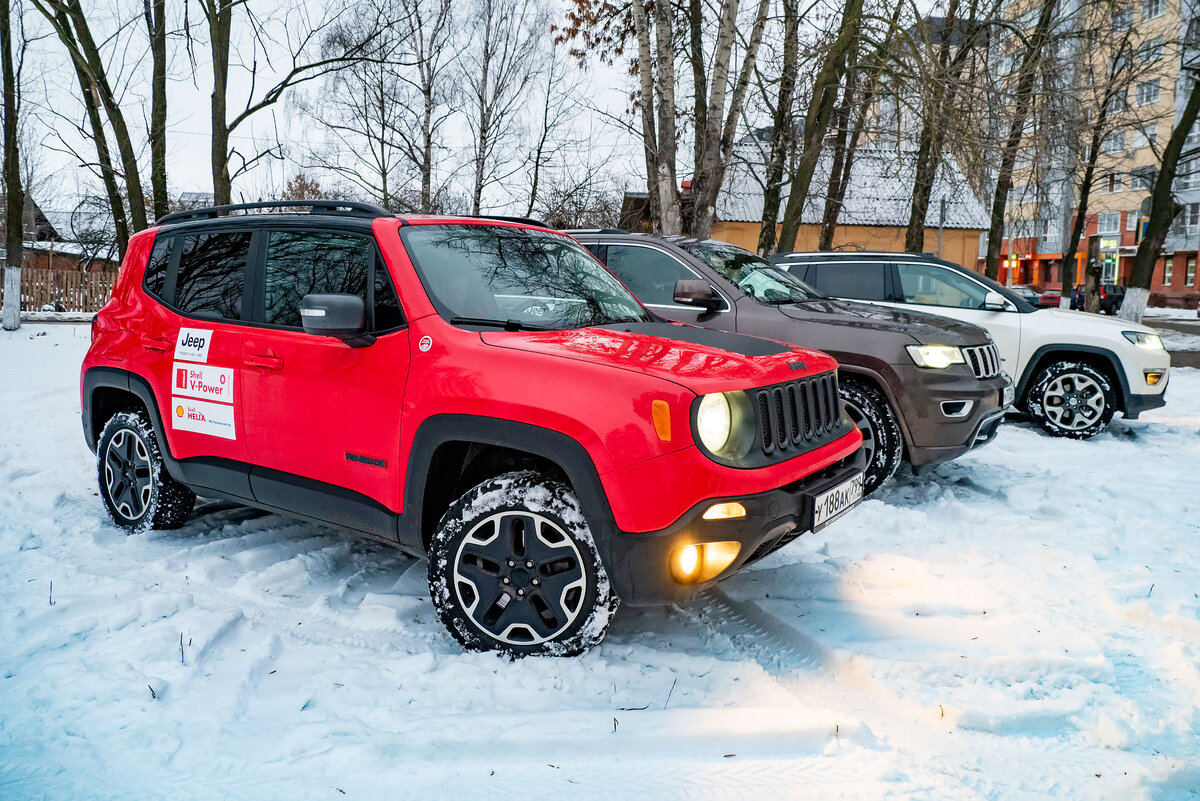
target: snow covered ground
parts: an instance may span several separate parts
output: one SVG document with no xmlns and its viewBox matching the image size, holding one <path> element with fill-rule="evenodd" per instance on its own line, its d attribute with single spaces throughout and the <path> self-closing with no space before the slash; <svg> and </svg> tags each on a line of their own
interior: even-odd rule
<svg viewBox="0 0 1200 801">
<path fill-rule="evenodd" d="M 28 325 L 0 336 L 0 798 L 367 799 L 436 797 L 859 798 L 1197 798 L 1200 782 L 1200 371 L 1180 370 L 1171 377 L 1168 406 L 1086 442 L 1051 440 L 1026 424 L 1007 423 L 994 443 L 924 479 L 904 478 L 819 535 L 807 536 L 685 608 L 620 611 L 603 645 L 579 659 L 509 660 L 461 651 L 441 627 L 426 595 L 424 565 L 379 545 L 347 539 L 336 531 L 212 502 L 183 530 L 127 537 L 105 521 L 78 418 L 77 369 L 88 340 L 87 325 Z"/>
</svg>

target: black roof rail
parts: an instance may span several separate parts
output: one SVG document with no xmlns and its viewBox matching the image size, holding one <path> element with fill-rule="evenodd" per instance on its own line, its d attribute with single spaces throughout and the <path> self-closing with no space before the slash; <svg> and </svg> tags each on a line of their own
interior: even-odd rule
<svg viewBox="0 0 1200 801">
<path fill-rule="evenodd" d="M 537 219 L 525 217 L 484 214 L 478 215 L 461 215 L 469 218 L 482 219 L 488 219 L 515 223 L 532 225 L 545 228 L 552 228 L 543 221 Z"/>
<path fill-rule="evenodd" d="M 632 233 L 626 229 L 614 228 L 579 228 L 577 229 L 563 229 L 563 233 L 576 234 L 599 234 L 603 235 L 626 234 Z"/>
<path fill-rule="evenodd" d="M 311 214 L 375 217 L 394 216 L 393 212 L 374 204 L 352 201 L 317 199 L 313 200 L 287 200 L 232 204 L 207 207 L 170 213 L 157 219 L 155 226 L 195 219 L 209 219 L 228 215 L 232 212 L 267 209 L 309 208 Z"/>
</svg>

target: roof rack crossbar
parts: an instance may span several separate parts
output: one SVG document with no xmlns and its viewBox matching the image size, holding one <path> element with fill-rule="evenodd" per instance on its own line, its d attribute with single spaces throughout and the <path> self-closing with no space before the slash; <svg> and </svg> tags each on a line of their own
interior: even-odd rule
<svg viewBox="0 0 1200 801">
<path fill-rule="evenodd" d="M 392 212 L 378 205 L 353 201 L 315 199 L 313 200 L 287 200 L 232 204 L 207 207 L 170 213 L 157 219 L 155 225 L 159 225 L 197 219 L 209 219 L 228 215 L 232 212 L 268 209 L 308 208 L 312 214 L 340 215 L 372 217 L 394 216 Z"/>
</svg>

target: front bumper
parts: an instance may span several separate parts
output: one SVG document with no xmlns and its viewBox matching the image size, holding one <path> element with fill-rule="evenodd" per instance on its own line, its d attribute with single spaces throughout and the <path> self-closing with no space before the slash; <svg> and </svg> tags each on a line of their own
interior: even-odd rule
<svg viewBox="0 0 1200 801">
<path fill-rule="evenodd" d="M 616 530 L 612 532 L 606 568 L 616 593 L 623 603 L 634 606 L 681 602 L 813 529 L 815 497 L 864 471 L 866 464 L 864 452 L 860 450 L 819 472 L 781 488 L 750 495 L 709 498 L 694 506 L 671 526 L 654 532 L 633 533 Z M 741 546 L 738 555 L 728 567 L 711 580 L 692 584 L 677 583 L 670 575 L 669 561 L 674 550 L 685 545 L 718 541 L 737 541 Z M 739 501 L 748 512 L 744 518 L 725 520 L 703 520 L 703 513 L 714 503 Z"/>
<path fill-rule="evenodd" d="M 898 373 L 904 381 L 904 391 L 899 403 L 909 432 L 906 438 L 906 457 L 916 473 L 921 474 L 944 462 L 960 457 L 971 450 L 991 441 L 1012 395 L 1012 380 L 1004 374 L 988 379 L 978 380 L 965 369 L 958 375 L 948 370 L 945 374 L 937 375 L 928 370 L 911 369 Z M 970 401 L 973 405 L 970 413 L 958 418 L 950 418 L 942 412 L 944 403 Z"/>
</svg>

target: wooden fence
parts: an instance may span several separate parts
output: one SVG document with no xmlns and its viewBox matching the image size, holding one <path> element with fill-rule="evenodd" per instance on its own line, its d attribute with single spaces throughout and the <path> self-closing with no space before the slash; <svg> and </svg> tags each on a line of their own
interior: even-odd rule
<svg viewBox="0 0 1200 801">
<path fill-rule="evenodd" d="M 63 312 L 96 312 L 106 304 L 111 294 L 117 275 L 116 270 L 91 273 L 57 270 L 25 268 L 21 272 L 21 310 L 27 312 L 41 311 L 47 307 Z M 3 291 L 0 285 L 0 300 Z"/>
</svg>

